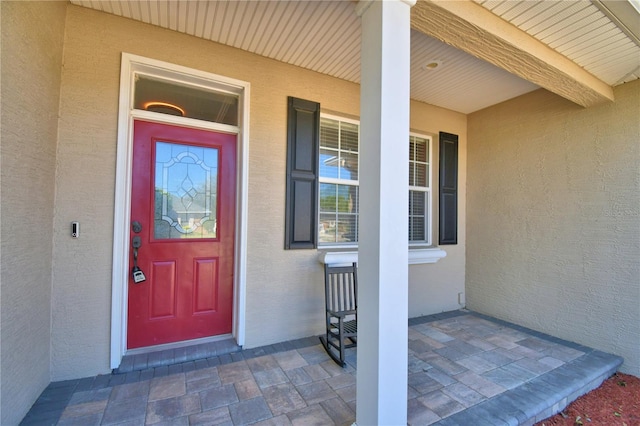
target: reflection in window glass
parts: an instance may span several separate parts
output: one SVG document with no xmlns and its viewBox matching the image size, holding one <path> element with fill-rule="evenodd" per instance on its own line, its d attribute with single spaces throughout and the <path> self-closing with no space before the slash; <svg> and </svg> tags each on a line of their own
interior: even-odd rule
<svg viewBox="0 0 640 426">
<path fill-rule="evenodd" d="M 358 239 L 358 170 L 359 126 L 353 123 L 322 117 L 320 127 L 320 210 L 318 234 L 320 243 L 355 243 Z"/>
<path fill-rule="evenodd" d="M 331 178 L 354 181 L 358 181 L 358 152 L 359 126 L 356 124 L 348 123 L 322 117 L 320 127 L 320 176 L 323 178 Z"/>
<path fill-rule="evenodd" d="M 231 125 L 238 125 L 239 96 L 219 91 L 206 90 L 200 87 L 196 87 L 141 74 L 137 74 L 135 79 L 134 102 L 133 109 L 145 110 L 164 114 L 181 116 L 201 120 Z"/>
<path fill-rule="evenodd" d="M 217 192 L 218 170 L 218 149 L 160 142 L 156 142 L 155 151 L 155 175 L 154 238 L 159 239 L 192 238 L 217 238 Z"/>
<path fill-rule="evenodd" d="M 319 233 L 319 241 L 322 243 L 341 243 L 356 242 L 358 234 L 358 186 L 354 185 L 344 185 L 320 183 L 320 210 Z"/>
</svg>

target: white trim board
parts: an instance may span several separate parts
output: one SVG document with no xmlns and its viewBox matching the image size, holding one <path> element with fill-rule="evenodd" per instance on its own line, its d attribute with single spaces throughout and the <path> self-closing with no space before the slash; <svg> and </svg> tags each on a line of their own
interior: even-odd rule
<svg viewBox="0 0 640 426">
<path fill-rule="evenodd" d="M 117 137 L 116 176 L 115 190 L 112 278 L 110 364 L 111 369 L 117 368 L 126 352 L 127 303 L 128 293 L 131 189 L 131 173 L 133 142 L 133 120 L 136 118 L 189 127 L 237 134 L 237 173 L 236 224 L 234 267 L 234 310 L 232 334 L 239 346 L 244 345 L 245 333 L 246 280 L 248 196 L 249 115 L 250 83 L 123 52 L 121 67 Z M 240 114 L 238 127 L 132 109 L 134 82 L 134 73 L 143 73 L 210 90 L 220 91 L 238 95 Z"/>
<path fill-rule="evenodd" d="M 353 250 L 318 250 L 318 261 L 323 264 L 336 265 L 348 265 L 358 261 L 358 253 L 357 248 Z M 417 248 L 409 249 L 408 254 L 408 265 L 416 264 L 435 263 L 446 256 L 447 252 L 438 247 L 427 247 L 423 248 Z"/>
</svg>

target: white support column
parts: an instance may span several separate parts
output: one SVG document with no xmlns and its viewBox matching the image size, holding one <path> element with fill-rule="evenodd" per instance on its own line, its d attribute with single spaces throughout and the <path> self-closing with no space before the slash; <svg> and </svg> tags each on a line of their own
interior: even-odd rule
<svg viewBox="0 0 640 426">
<path fill-rule="evenodd" d="M 356 6 L 362 22 L 361 71 L 361 93 L 360 194 L 358 332 L 357 367 L 357 405 L 356 422 L 360 425 L 394 425 L 407 424 L 408 301 L 408 184 L 410 69 L 410 10 L 416 0 L 361 1 Z"/>
</svg>

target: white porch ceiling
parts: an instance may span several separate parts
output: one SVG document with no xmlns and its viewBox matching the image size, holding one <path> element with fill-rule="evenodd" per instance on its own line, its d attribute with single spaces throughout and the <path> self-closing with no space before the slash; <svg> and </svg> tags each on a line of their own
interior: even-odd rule
<svg viewBox="0 0 640 426">
<path fill-rule="evenodd" d="M 360 82 L 360 21 L 355 12 L 355 2 L 350 0 L 324 1 L 293 1 L 265 0 L 261 1 L 217 0 L 166 1 L 160 0 L 127 1 L 113 0 L 70 0 L 75 4 L 169 29 L 238 48 L 280 61 L 353 82 Z M 640 78 L 640 13 L 626 0 L 611 1 L 597 0 L 532 1 L 508 0 L 472 0 L 478 5 L 527 34 L 570 60 L 607 85 L 612 86 Z M 414 29 L 411 33 L 411 98 L 463 113 L 470 113 L 534 90 L 540 86 L 506 71 L 509 67 L 499 67 Z M 433 71 L 425 68 L 430 61 L 441 64 Z"/>
</svg>

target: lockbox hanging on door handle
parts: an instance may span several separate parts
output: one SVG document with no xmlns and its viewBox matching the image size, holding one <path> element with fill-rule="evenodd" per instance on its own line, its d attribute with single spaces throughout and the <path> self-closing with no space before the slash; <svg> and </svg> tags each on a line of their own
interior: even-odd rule
<svg viewBox="0 0 640 426">
<path fill-rule="evenodd" d="M 137 235 L 132 238 L 133 256 L 133 261 L 132 276 L 134 283 L 138 284 L 145 281 L 146 278 L 142 270 L 137 266 L 138 250 L 142 246 L 142 241 L 140 236 Z M 134 232 L 136 232 L 135 227 L 134 228 Z"/>
</svg>

